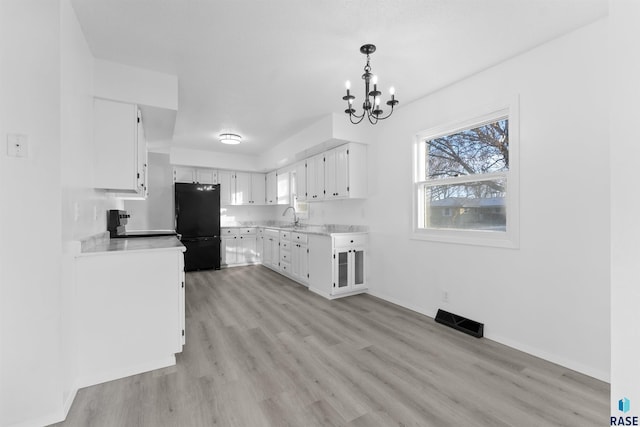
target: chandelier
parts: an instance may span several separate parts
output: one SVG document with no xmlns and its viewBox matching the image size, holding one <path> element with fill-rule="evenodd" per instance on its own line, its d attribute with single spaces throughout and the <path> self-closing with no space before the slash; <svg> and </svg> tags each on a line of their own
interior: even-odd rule
<svg viewBox="0 0 640 427">
<path fill-rule="evenodd" d="M 380 107 L 380 102 L 381 93 L 377 87 L 377 77 L 371 73 L 370 58 L 370 54 L 375 52 L 376 46 L 372 44 L 365 44 L 360 48 L 360 52 L 366 55 L 366 63 L 362 77 L 365 83 L 365 90 L 362 114 L 358 115 L 353 107 L 354 96 L 350 94 L 350 90 L 351 86 L 350 81 L 346 81 L 346 95 L 341 98 L 348 102 L 348 107 L 344 112 L 349 115 L 350 121 L 354 124 L 359 124 L 366 116 L 370 123 L 375 125 L 379 120 L 383 120 L 391 116 L 395 105 L 397 105 L 399 101 L 395 99 L 395 91 L 392 86 L 389 91 L 391 99 L 385 103 L 392 108 L 387 115 L 383 115 L 384 111 Z M 374 90 L 370 90 L 372 84 Z"/>
</svg>

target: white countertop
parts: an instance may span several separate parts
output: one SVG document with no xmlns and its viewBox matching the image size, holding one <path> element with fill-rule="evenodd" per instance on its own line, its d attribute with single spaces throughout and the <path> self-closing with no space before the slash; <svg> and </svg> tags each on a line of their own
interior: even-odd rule
<svg viewBox="0 0 640 427">
<path fill-rule="evenodd" d="M 320 225 L 302 224 L 296 227 L 290 224 L 282 223 L 237 223 L 221 225 L 221 228 L 264 228 L 308 234 L 324 235 L 329 236 L 337 234 L 352 234 L 356 233 L 360 234 L 364 234 L 368 233 L 368 227 L 355 225 L 346 225 L 334 224 Z"/>
<path fill-rule="evenodd" d="M 158 236 L 155 237 L 119 238 L 112 239 L 108 238 L 104 239 L 95 239 L 82 246 L 79 256 L 121 252 L 140 251 L 167 250 L 180 250 L 184 252 L 187 248 L 174 236 Z"/>
</svg>

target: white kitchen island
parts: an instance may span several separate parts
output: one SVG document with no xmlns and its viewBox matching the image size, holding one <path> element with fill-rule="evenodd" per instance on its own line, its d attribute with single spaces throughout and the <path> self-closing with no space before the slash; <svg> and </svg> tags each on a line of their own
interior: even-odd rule
<svg viewBox="0 0 640 427">
<path fill-rule="evenodd" d="M 184 247 L 176 237 L 149 237 L 151 238 L 102 239 L 86 242 L 75 256 L 74 268 L 75 276 L 74 314 L 75 342 L 77 347 L 76 374 L 78 388 L 116 379 L 176 364 L 175 354 L 181 352 L 184 341 Z"/>
</svg>

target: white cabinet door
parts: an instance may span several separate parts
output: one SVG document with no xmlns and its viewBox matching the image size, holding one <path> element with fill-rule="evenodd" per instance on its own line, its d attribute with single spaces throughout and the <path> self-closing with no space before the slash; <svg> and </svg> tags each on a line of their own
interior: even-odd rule
<svg viewBox="0 0 640 427">
<path fill-rule="evenodd" d="M 335 188 L 336 197 L 341 198 L 349 197 L 349 185 L 348 181 L 349 173 L 349 160 L 348 162 L 349 151 L 347 145 L 334 149 L 335 167 L 335 176 L 334 180 L 335 184 L 334 188 Z"/>
<path fill-rule="evenodd" d="M 325 172 L 324 179 L 325 199 L 333 199 L 337 197 L 336 178 L 336 150 L 331 150 L 325 153 Z"/>
<path fill-rule="evenodd" d="M 144 171 L 139 170 L 139 164 L 138 159 L 140 155 L 139 149 L 144 148 L 138 146 L 138 110 L 136 105 L 132 104 L 95 98 L 94 103 L 94 120 L 93 127 L 94 133 L 93 160 L 94 188 L 130 192 L 139 192 L 141 183 L 140 178 Z"/>
<path fill-rule="evenodd" d="M 221 206 L 230 205 L 234 203 L 234 199 L 236 183 L 235 177 L 233 172 L 229 171 L 219 171 L 218 175 L 218 179 L 220 184 L 220 202 Z"/>
<path fill-rule="evenodd" d="M 273 254 L 273 243 L 272 245 L 273 238 L 270 236 L 264 235 L 263 238 L 262 262 L 265 266 L 269 267 L 273 266 L 271 265 Z"/>
<path fill-rule="evenodd" d="M 348 197 L 348 185 L 349 169 L 348 154 L 349 152 L 347 144 L 329 151 L 325 155 L 325 195 L 326 199 L 344 198 Z"/>
<path fill-rule="evenodd" d="M 276 171 L 272 171 L 266 175 L 266 203 L 271 205 L 272 204 L 277 204 L 277 176 Z"/>
<path fill-rule="evenodd" d="M 174 182 L 181 183 L 196 183 L 195 168 L 190 167 L 176 166 L 173 169 L 173 178 Z"/>
<path fill-rule="evenodd" d="M 307 170 L 306 161 L 302 161 L 297 164 L 295 171 L 296 176 L 295 181 L 295 192 L 294 196 L 298 202 L 307 200 Z"/>
<path fill-rule="evenodd" d="M 236 184 L 235 193 L 235 197 L 232 204 L 239 205 L 246 205 L 250 204 L 251 198 L 251 174 L 244 172 L 235 172 L 235 186 Z"/>
<path fill-rule="evenodd" d="M 279 171 L 277 174 L 277 204 L 282 205 L 291 205 L 290 188 L 290 172 Z"/>
<path fill-rule="evenodd" d="M 221 264 L 228 265 L 233 265 L 238 263 L 238 235 L 232 236 L 221 237 Z"/>
<path fill-rule="evenodd" d="M 259 229 L 257 232 L 256 245 L 256 262 L 258 262 L 262 263 L 264 259 L 264 234 L 263 229 Z"/>
<path fill-rule="evenodd" d="M 137 176 L 138 180 L 137 191 L 137 195 L 146 198 L 148 195 L 148 155 L 146 138 L 140 111 L 137 112 L 138 117 L 137 134 L 138 139 L 137 142 L 137 157 L 138 169 Z"/>
<path fill-rule="evenodd" d="M 215 169 L 201 168 L 197 168 L 195 171 L 195 182 L 202 184 L 217 184 L 217 172 Z"/>
<path fill-rule="evenodd" d="M 306 285 L 308 281 L 308 253 L 307 244 L 293 243 L 292 254 L 291 273 L 295 280 Z"/>
<path fill-rule="evenodd" d="M 257 261 L 256 251 L 257 247 L 256 242 L 256 235 L 239 235 L 239 241 L 237 247 L 237 259 L 238 263 L 242 264 L 249 263 L 249 264 L 254 263 Z"/>
<path fill-rule="evenodd" d="M 323 200 L 325 191 L 324 186 L 325 167 L 324 154 L 321 154 L 313 157 L 307 160 L 307 201 L 314 201 Z"/>
<path fill-rule="evenodd" d="M 264 205 L 266 202 L 266 179 L 264 174 L 256 173 L 251 173 L 251 204 L 260 205 Z"/>
</svg>

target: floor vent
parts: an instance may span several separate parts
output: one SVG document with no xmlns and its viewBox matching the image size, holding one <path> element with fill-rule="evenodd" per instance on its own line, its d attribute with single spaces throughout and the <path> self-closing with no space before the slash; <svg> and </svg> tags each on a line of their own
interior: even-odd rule
<svg viewBox="0 0 640 427">
<path fill-rule="evenodd" d="M 466 318 L 440 309 L 438 310 L 435 321 L 442 324 L 458 330 L 478 338 L 483 337 L 484 324 Z"/>
</svg>

